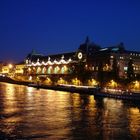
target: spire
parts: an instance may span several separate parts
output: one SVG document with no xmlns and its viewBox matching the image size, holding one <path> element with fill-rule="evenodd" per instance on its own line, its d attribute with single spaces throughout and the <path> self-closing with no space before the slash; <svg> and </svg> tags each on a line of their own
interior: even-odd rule
<svg viewBox="0 0 140 140">
<path fill-rule="evenodd" d="M 86 39 L 85 43 L 88 44 L 89 44 L 90 40 L 89 41 L 89 36 L 87 36 Z"/>
</svg>

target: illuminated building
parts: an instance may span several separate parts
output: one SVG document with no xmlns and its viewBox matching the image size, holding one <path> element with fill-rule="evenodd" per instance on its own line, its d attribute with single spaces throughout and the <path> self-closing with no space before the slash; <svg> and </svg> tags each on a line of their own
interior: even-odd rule
<svg viewBox="0 0 140 140">
<path fill-rule="evenodd" d="M 6 65 L 2 66 L 2 68 L 1 73 L 7 75 L 8 74 L 10 70 L 8 65 Z"/>
<path fill-rule="evenodd" d="M 23 75 L 24 73 L 25 64 L 22 62 L 15 65 L 15 74 L 18 75 Z"/>
<path fill-rule="evenodd" d="M 92 69 L 91 63 L 92 65 L 92 52 L 97 51 L 100 47 L 94 44 L 89 43 L 88 37 L 86 41 L 86 42 L 79 47 L 77 51 L 73 52 L 60 54 L 44 56 L 44 55 L 36 53 L 37 52 L 33 51 L 27 56 L 25 61 L 26 65 L 26 73 L 29 75 L 33 75 L 33 76 L 37 75 L 41 76 L 46 75 L 56 75 L 65 76 L 71 73 L 71 69 L 78 63 L 81 62 L 85 63 L 85 66 L 90 66 Z"/>
<path fill-rule="evenodd" d="M 15 76 L 23 76 L 24 75 L 25 63 L 23 62 L 15 64 L 7 63 L 9 64 L 2 64 L 0 74 L 1 74 L 8 76 L 12 76 L 10 75 Z"/>
<path fill-rule="evenodd" d="M 126 74 L 128 67 L 128 63 L 131 58 L 133 61 L 133 65 L 134 73 L 136 74 L 140 74 L 140 52 L 129 51 L 125 50 L 125 49 L 122 43 L 118 44 L 120 45 L 105 48 L 101 48 L 100 46 L 90 42 L 88 38 L 88 36 L 85 42 L 86 43 L 81 44 L 79 48 L 74 52 L 51 55 L 45 56 L 41 54 L 39 54 L 34 51 L 27 56 L 25 60 L 25 73 L 28 75 L 37 76 L 41 76 L 45 75 L 49 76 L 56 75 L 60 77 L 62 77 L 70 74 L 71 73 L 71 69 L 78 63 L 83 62 L 85 65 L 85 67 L 93 72 L 93 76 L 96 77 L 97 73 L 100 69 L 100 63 L 102 63 L 103 71 L 110 71 L 112 70 L 113 60 L 116 59 L 118 68 L 119 68 L 119 76 L 125 78 L 126 78 L 127 74 Z"/>
<path fill-rule="evenodd" d="M 119 77 L 123 78 L 127 78 L 128 64 L 130 60 L 133 60 L 133 68 L 135 76 L 138 75 L 140 76 L 140 52 L 132 51 L 127 51 L 122 42 L 118 45 L 104 48 L 102 48 L 98 45 L 89 41 L 88 37 L 87 37 L 85 42 L 79 46 L 77 50 L 73 52 L 57 54 L 45 56 L 45 55 L 37 53 L 38 52 L 33 51 L 29 54 L 28 54 L 23 63 L 21 63 L 11 66 L 9 64 L 2 66 L 1 67 L 1 73 L 7 75 L 11 73 L 15 76 L 23 76 L 27 77 L 28 80 L 33 81 L 36 79 L 40 79 L 41 77 L 45 78 L 46 82 L 46 83 L 50 83 L 54 81 L 57 79 L 59 84 L 60 83 L 67 83 L 66 79 L 71 75 L 73 70 L 76 66 L 77 64 L 82 63 L 84 64 L 84 69 L 89 70 L 92 72 L 91 78 L 90 78 L 88 82 L 89 82 L 91 86 L 94 82 L 93 83 L 93 79 L 97 79 L 97 75 L 101 70 L 105 72 L 111 72 L 113 68 L 113 61 L 116 60 L 116 64 L 119 70 Z M 72 77 L 70 78 L 75 79 L 78 77 L 74 76 L 76 77 Z M 52 76 L 54 78 L 53 81 L 51 81 Z M 79 80 L 78 78 L 77 81 Z M 79 83 L 81 82 L 80 80 Z"/>
</svg>

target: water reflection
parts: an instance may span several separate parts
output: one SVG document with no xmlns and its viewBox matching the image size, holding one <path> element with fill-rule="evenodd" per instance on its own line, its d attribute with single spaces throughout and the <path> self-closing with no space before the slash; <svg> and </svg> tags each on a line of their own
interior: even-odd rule
<svg viewBox="0 0 140 140">
<path fill-rule="evenodd" d="M 140 129 L 140 117 L 139 104 L 135 105 L 121 100 L 117 100 L 105 98 L 103 99 L 97 98 L 95 99 L 93 95 L 83 95 L 76 93 L 72 93 L 57 91 L 40 89 L 40 90 L 30 87 L 1 83 L 0 86 L 0 133 L 3 139 L 31 139 L 35 138 L 42 139 L 81 139 L 106 139 L 104 140 L 113 139 L 139 139 Z"/>
<path fill-rule="evenodd" d="M 134 139 L 138 139 L 137 138 L 140 132 L 140 109 L 136 107 L 137 108 L 132 107 L 128 110 L 130 117 L 129 126 L 130 132 L 133 136 Z"/>
</svg>

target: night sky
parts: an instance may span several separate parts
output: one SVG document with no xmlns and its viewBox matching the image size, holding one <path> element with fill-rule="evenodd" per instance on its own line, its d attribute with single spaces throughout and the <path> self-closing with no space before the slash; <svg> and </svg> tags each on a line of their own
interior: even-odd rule
<svg viewBox="0 0 140 140">
<path fill-rule="evenodd" d="M 102 47 L 106 47 L 118 44 L 122 41 L 128 50 L 135 50 L 140 51 L 140 0 L 0 0 L 0 60 L 2 61 L 6 60 L 21 61 L 25 58 L 26 55 L 34 49 L 41 53 L 46 54 L 54 54 L 58 53 L 74 51 L 78 48 L 80 44 L 84 42 L 87 35 L 89 36 L 91 40 L 97 44 L 101 45 Z"/>
</svg>

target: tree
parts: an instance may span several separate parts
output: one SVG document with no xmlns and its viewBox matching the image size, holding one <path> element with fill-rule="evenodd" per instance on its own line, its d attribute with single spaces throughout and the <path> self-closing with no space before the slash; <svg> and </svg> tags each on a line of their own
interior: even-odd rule
<svg viewBox="0 0 140 140">
<path fill-rule="evenodd" d="M 130 80 L 130 81 L 134 79 L 134 73 L 133 64 L 133 60 L 131 58 L 128 63 L 127 76 L 128 80 Z"/>
<path fill-rule="evenodd" d="M 97 78 L 100 84 L 100 86 L 102 86 L 104 79 L 103 67 L 103 63 L 100 61 L 98 65 L 98 69 Z"/>
<path fill-rule="evenodd" d="M 119 78 L 119 69 L 116 58 L 113 59 L 112 72 L 112 78 L 116 80 Z"/>
<path fill-rule="evenodd" d="M 85 64 L 84 62 L 80 62 L 76 64 L 72 70 L 71 74 L 73 78 L 78 78 L 83 84 L 87 82 L 87 80 L 91 77 L 92 73 L 90 70 L 86 69 Z"/>
<path fill-rule="evenodd" d="M 140 74 L 137 74 L 136 76 L 136 80 L 140 80 Z"/>
</svg>

